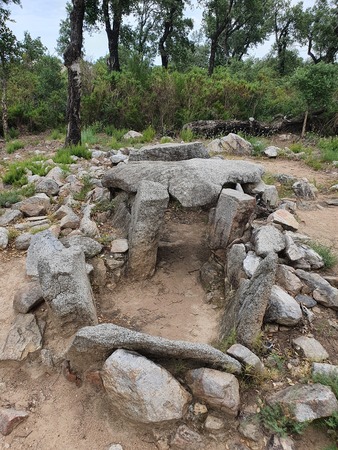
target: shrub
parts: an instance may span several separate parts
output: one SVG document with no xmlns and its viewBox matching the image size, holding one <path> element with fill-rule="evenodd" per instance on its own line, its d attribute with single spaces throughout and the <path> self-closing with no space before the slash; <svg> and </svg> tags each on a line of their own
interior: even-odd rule
<svg viewBox="0 0 338 450">
<path fill-rule="evenodd" d="M 26 186 L 25 186 L 20 189 L 12 190 L 14 189 L 8 190 L 3 190 L 0 194 L 0 207 L 4 207 L 18 202 L 24 197 L 29 197 L 35 194 L 35 188 L 34 184 L 30 184 Z"/>
<path fill-rule="evenodd" d="M 6 145 L 6 150 L 8 154 L 12 154 L 13 153 L 17 150 L 23 148 L 25 144 L 21 141 L 17 140 L 9 142 Z"/>
<path fill-rule="evenodd" d="M 171 138 L 167 136 L 163 136 L 160 141 L 161 144 L 170 143 L 172 142 L 172 139 Z"/>
<path fill-rule="evenodd" d="M 84 128 L 81 133 L 81 141 L 83 145 L 89 144 L 87 145 L 93 145 L 97 143 L 98 139 L 94 130 L 94 128 L 90 127 L 86 127 L 88 128 Z"/>
<path fill-rule="evenodd" d="M 52 131 L 50 138 L 53 140 L 61 140 L 64 136 L 64 134 L 59 130 L 56 129 Z"/>
<path fill-rule="evenodd" d="M 183 128 L 180 134 L 181 139 L 185 142 L 192 142 L 195 138 L 194 134 L 192 130 L 188 128 L 184 129 Z"/>
<path fill-rule="evenodd" d="M 153 141 L 155 137 L 156 133 L 152 126 L 148 126 L 142 133 L 143 135 L 141 139 L 140 137 L 140 141 L 146 143 Z"/>
<path fill-rule="evenodd" d="M 269 406 L 267 405 L 262 408 L 260 412 L 260 419 L 264 427 L 276 434 L 285 437 L 290 434 L 301 434 L 308 425 L 307 422 L 300 423 L 296 421 L 290 411 L 283 407 L 279 404 L 275 404 L 277 405 Z"/>
<path fill-rule="evenodd" d="M 25 161 L 19 162 L 14 163 L 9 165 L 6 172 L 3 177 L 3 183 L 12 185 L 20 187 L 28 183 L 27 173 L 30 172 L 34 175 L 45 176 L 51 168 L 44 165 L 44 161 L 39 158 L 39 161 L 34 158 Z"/>
<path fill-rule="evenodd" d="M 330 162 L 337 161 L 338 159 L 338 137 L 334 137 L 336 138 L 326 139 L 321 139 L 319 143 L 319 147 L 321 152 L 321 158 L 323 162 Z"/>
<path fill-rule="evenodd" d="M 331 248 L 328 247 L 318 242 L 310 242 L 309 245 L 312 249 L 316 251 L 322 258 L 324 262 L 324 267 L 328 269 L 332 268 L 333 267 L 337 264 L 338 260 L 337 256 L 332 252 Z"/>
</svg>

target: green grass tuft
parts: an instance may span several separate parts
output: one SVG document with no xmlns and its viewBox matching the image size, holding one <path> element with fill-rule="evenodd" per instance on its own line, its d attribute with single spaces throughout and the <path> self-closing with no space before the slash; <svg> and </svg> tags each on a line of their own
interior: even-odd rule
<svg viewBox="0 0 338 450">
<path fill-rule="evenodd" d="M 33 158 L 28 160 L 24 161 L 16 162 L 9 165 L 2 179 L 5 184 L 9 184 L 17 187 L 21 187 L 29 182 L 27 176 L 30 171 L 34 175 L 45 176 L 51 168 L 44 165 L 44 160 Z"/>
<path fill-rule="evenodd" d="M 195 140 L 195 136 L 192 130 L 188 128 L 186 129 L 182 129 L 180 135 L 181 139 L 185 142 L 191 142 Z"/>
<path fill-rule="evenodd" d="M 328 247 L 318 242 L 310 242 L 308 245 L 321 256 L 324 262 L 324 267 L 328 269 L 332 268 L 333 267 L 337 264 L 338 260 L 337 256 L 332 252 L 331 248 Z"/>
<path fill-rule="evenodd" d="M 25 197 L 30 197 L 35 194 L 35 188 L 34 184 L 30 184 L 28 185 L 23 187 L 19 189 L 4 190 L 0 192 L 0 207 L 7 207 L 22 200 Z"/>
<path fill-rule="evenodd" d="M 287 409 L 282 407 L 280 404 L 277 404 L 272 406 L 265 405 L 260 412 L 260 418 L 261 422 L 265 428 L 280 436 L 285 437 L 289 435 L 297 434 L 301 434 L 309 424 L 306 422 L 300 423 L 296 421 L 291 413 Z"/>
<path fill-rule="evenodd" d="M 84 129 L 83 129 L 81 133 L 81 139 L 82 145 L 93 145 L 97 143 L 98 142 L 98 138 L 93 127 L 88 127 Z"/>
<path fill-rule="evenodd" d="M 91 153 L 86 147 L 82 145 L 77 145 L 79 146 L 75 146 L 64 148 L 59 149 L 53 159 L 54 162 L 60 164 L 71 164 L 74 162 L 71 156 L 76 156 L 81 158 L 88 159 L 87 160 L 91 158 Z"/>
<path fill-rule="evenodd" d="M 16 140 L 9 142 L 6 145 L 6 151 L 8 154 L 12 154 L 13 153 L 17 150 L 24 148 L 25 144 L 22 141 Z"/>
<path fill-rule="evenodd" d="M 323 162 L 330 162 L 337 161 L 338 159 L 338 137 L 331 137 L 333 138 L 321 139 L 319 142 L 319 148 L 321 152 L 321 158 Z"/>
</svg>

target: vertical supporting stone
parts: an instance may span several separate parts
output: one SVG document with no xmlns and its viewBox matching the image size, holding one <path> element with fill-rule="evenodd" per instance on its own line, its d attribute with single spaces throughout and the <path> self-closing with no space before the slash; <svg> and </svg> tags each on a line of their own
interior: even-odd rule
<svg viewBox="0 0 338 450">
<path fill-rule="evenodd" d="M 215 210 L 210 218 L 209 243 L 211 249 L 225 248 L 234 240 L 242 236 L 248 223 L 252 220 L 256 205 L 255 198 L 243 193 L 237 191 L 233 189 L 223 189 L 221 193 Z"/>
<path fill-rule="evenodd" d="M 144 180 L 139 183 L 137 194 L 134 203 L 132 207 L 131 220 L 129 231 L 129 254 L 128 269 L 129 275 L 135 279 L 144 279 L 150 277 L 154 274 L 155 270 L 159 237 L 159 232 L 163 221 L 164 213 L 169 201 L 169 195 L 167 190 L 162 184 Z"/>
</svg>

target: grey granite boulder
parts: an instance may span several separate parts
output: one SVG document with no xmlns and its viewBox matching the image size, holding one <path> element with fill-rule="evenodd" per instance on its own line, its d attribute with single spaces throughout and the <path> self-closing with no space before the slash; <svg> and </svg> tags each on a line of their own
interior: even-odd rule
<svg viewBox="0 0 338 450">
<path fill-rule="evenodd" d="M 333 309 L 338 310 L 338 289 L 330 285 L 324 278 L 319 275 L 315 273 L 309 273 L 303 270 L 296 270 L 296 274 L 304 283 L 311 290 L 313 298 L 319 303 L 325 306 Z"/>
<path fill-rule="evenodd" d="M 277 228 L 272 225 L 266 225 L 254 230 L 253 237 L 255 247 L 255 251 L 258 256 L 265 256 L 272 252 L 278 253 L 285 248 L 285 237 Z"/>
<path fill-rule="evenodd" d="M 279 404 L 288 411 L 297 422 L 301 422 L 312 421 L 319 418 L 331 416 L 333 413 L 338 412 L 338 402 L 333 392 L 329 387 L 318 384 L 311 385 L 297 385 L 291 386 L 280 391 L 267 398 L 267 404 L 272 405 Z"/>
<path fill-rule="evenodd" d="M 317 375 L 331 377 L 338 377 L 338 366 L 336 365 L 321 363 L 314 362 L 312 366 L 312 375 L 315 376 Z"/>
<path fill-rule="evenodd" d="M 240 344 L 234 344 L 227 350 L 227 354 L 228 354 L 241 362 L 245 367 L 247 373 L 252 374 L 262 374 L 264 371 L 264 365 L 257 355 L 250 350 L 246 347 Z"/>
<path fill-rule="evenodd" d="M 20 210 L 24 215 L 30 217 L 43 215 L 47 214 L 51 206 L 49 198 L 46 194 L 41 193 L 26 199 L 21 202 L 14 205 L 13 207 Z"/>
<path fill-rule="evenodd" d="M 208 405 L 213 408 L 215 408 L 230 416 L 237 416 L 239 411 L 240 403 L 239 384 L 235 376 L 231 374 L 212 369 L 205 368 L 201 368 L 188 371 L 185 378 L 194 396 L 200 400 L 203 400 Z"/>
<path fill-rule="evenodd" d="M 119 166 L 106 172 L 101 183 L 106 187 L 113 188 L 118 188 L 128 192 L 137 192 L 138 186 L 141 180 L 147 180 L 160 183 L 168 189 L 170 194 L 175 198 L 185 207 L 203 206 L 208 205 L 215 204 L 224 185 L 228 183 L 234 184 L 239 183 L 255 183 L 259 182 L 264 171 L 262 166 L 244 161 L 201 159 L 174 162 L 142 161 Z"/>
<path fill-rule="evenodd" d="M 160 229 L 163 221 L 164 213 L 169 201 L 169 194 L 162 184 L 148 181 L 140 181 L 139 188 L 134 203 L 132 207 L 130 229 L 129 227 L 129 249 L 128 272 L 133 279 L 144 279 L 153 275 L 155 271 Z"/>
<path fill-rule="evenodd" d="M 29 233 L 24 233 L 20 235 L 15 239 L 15 248 L 18 250 L 26 250 L 29 248 L 31 240 L 33 235 Z"/>
<path fill-rule="evenodd" d="M 208 152 L 205 146 L 200 142 L 193 142 L 191 143 L 170 143 L 154 145 L 145 146 L 138 150 L 131 150 L 129 154 L 129 162 L 145 160 L 150 161 L 176 161 L 187 160 L 195 158 L 209 158 Z"/>
<path fill-rule="evenodd" d="M 292 341 L 293 346 L 298 350 L 308 359 L 315 362 L 320 362 L 330 357 L 324 347 L 316 339 L 304 336 L 300 336 Z"/>
<path fill-rule="evenodd" d="M 84 253 L 79 247 L 62 248 L 58 249 L 45 255 L 40 255 L 37 265 L 40 283 L 45 301 L 51 312 L 53 320 L 65 334 L 71 334 L 75 332 L 80 328 L 87 325 L 93 325 L 97 323 L 97 318 L 92 291 L 87 274 Z"/>
<path fill-rule="evenodd" d="M 150 355 L 181 358 L 182 359 L 192 359 L 207 364 L 211 364 L 232 373 L 241 373 L 241 366 L 239 362 L 222 352 L 207 344 L 194 343 L 183 341 L 171 340 L 134 331 L 112 324 L 102 324 L 95 326 L 82 328 L 75 335 L 66 355 L 72 367 L 77 371 L 82 372 L 90 368 L 100 368 L 105 360 L 115 349 L 122 348 L 137 351 L 145 355 Z"/>
<path fill-rule="evenodd" d="M 265 315 L 264 320 L 267 322 L 273 322 L 277 323 L 281 325 L 292 326 L 296 325 L 302 318 L 302 312 L 300 307 L 297 301 L 281 288 L 275 284 L 271 289 L 271 294 L 268 305 Z"/>
<path fill-rule="evenodd" d="M 60 240 L 64 246 L 68 248 L 70 247 L 77 246 L 82 249 L 84 253 L 86 258 L 92 258 L 98 255 L 102 251 L 103 247 L 100 243 L 93 239 L 86 236 L 72 236 L 63 238 Z"/>
<path fill-rule="evenodd" d="M 269 146 L 265 148 L 264 153 L 267 157 L 272 158 L 276 158 L 278 155 L 280 151 L 280 148 L 275 146 Z"/>
<path fill-rule="evenodd" d="M 60 189 L 59 185 L 56 181 L 51 178 L 46 178 L 44 177 L 40 179 L 36 185 L 36 192 L 40 193 L 44 193 L 49 196 L 53 196 L 58 194 Z"/>
<path fill-rule="evenodd" d="M 316 198 L 317 190 L 313 184 L 309 183 L 307 179 L 303 177 L 303 179 L 296 182 L 292 185 L 292 188 L 297 197 L 307 200 L 313 200 Z"/>
<path fill-rule="evenodd" d="M 15 361 L 21 361 L 27 358 L 29 354 L 39 350 L 42 348 L 42 337 L 40 329 L 33 314 L 18 314 L 15 319 L 15 321 L 8 334 L 5 342 L 0 352 L 0 361 L 4 361 L 8 360 Z"/>
<path fill-rule="evenodd" d="M 324 267 L 324 262 L 322 257 L 314 250 L 305 244 L 298 244 L 298 248 L 299 252 L 303 255 L 292 264 L 295 268 L 307 270 L 315 270 Z"/>
<path fill-rule="evenodd" d="M 149 424 L 161 423 L 181 419 L 184 415 L 188 408 L 191 396 L 168 371 L 139 354 L 121 349 L 119 349 L 112 354 L 106 361 L 101 372 L 103 382 L 108 398 L 121 414 L 134 421 Z"/>
<path fill-rule="evenodd" d="M 57 251 L 61 251 L 64 247 L 60 241 L 53 235 L 51 231 L 45 230 L 34 235 L 31 239 L 30 246 L 29 245 L 26 261 L 26 269 L 27 275 L 38 277 L 38 261 L 40 257 L 45 256 L 52 254 Z"/>
<path fill-rule="evenodd" d="M 243 193 L 237 191 L 233 189 L 222 189 L 216 208 L 210 215 L 209 244 L 212 249 L 226 248 L 233 241 L 238 238 L 242 237 L 245 230 L 250 224 L 253 219 L 256 206 L 255 198 Z"/>
<path fill-rule="evenodd" d="M 7 209 L 0 217 L 0 226 L 3 227 L 4 227 L 10 224 L 23 217 L 23 213 L 18 210 Z"/>
<path fill-rule="evenodd" d="M 39 305 L 44 301 L 43 295 L 39 282 L 33 281 L 26 284 L 17 291 L 14 296 L 13 303 L 13 307 L 16 312 L 19 313 L 25 314 Z"/>
<path fill-rule="evenodd" d="M 238 156 L 250 156 L 252 151 L 252 144 L 240 136 L 234 133 L 230 133 L 226 136 L 221 138 L 223 148 L 226 153 Z"/>
</svg>

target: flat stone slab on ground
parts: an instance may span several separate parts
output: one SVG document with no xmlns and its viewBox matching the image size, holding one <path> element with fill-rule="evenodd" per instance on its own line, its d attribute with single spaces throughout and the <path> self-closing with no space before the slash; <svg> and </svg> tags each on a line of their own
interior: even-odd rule
<svg viewBox="0 0 338 450">
<path fill-rule="evenodd" d="M 324 360 L 329 358 L 329 355 L 325 349 L 320 343 L 320 342 L 315 339 L 304 336 L 300 336 L 292 341 L 293 345 L 296 349 L 299 348 L 305 357 L 310 360 L 316 362 L 320 362 Z"/>
<path fill-rule="evenodd" d="M 134 162 L 127 165 L 121 165 L 106 172 L 101 183 L 106 187 L 111 188 L 118 188 L 128 192 L 137 192 L 139 184 L 141 180 L 147 180 L 157 182 L 162 184 L 168 189 L 170 194 L 180 202 L 185 207 L 203 206 L 207 205 L 216 204 L 219 195 L 224 185 L 228 183 L 233 184 L 258 183 L 265 170 L 260 165 L 244 161 L 203 159 L 195 159 L 186 161 L 170 162 L 146 161 Z"/>
<path fill-rule="evenodd" d="M 289 409 L 289 411 L 294 417 L 297 422 L 301 422 L 312 421 L 319 418 L 331 416 L 333 413 L 338 411 L 338 402 L 333 392 L 329 387 L 319 384 L 314 384 L 312 385 L 297 385 L 291 386 L 280 391 L 267 398 L 267 402 L 270 406 L 273 405 L 278 404 Z"/>
</svg>

